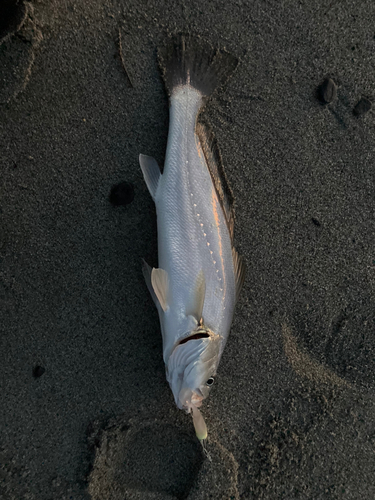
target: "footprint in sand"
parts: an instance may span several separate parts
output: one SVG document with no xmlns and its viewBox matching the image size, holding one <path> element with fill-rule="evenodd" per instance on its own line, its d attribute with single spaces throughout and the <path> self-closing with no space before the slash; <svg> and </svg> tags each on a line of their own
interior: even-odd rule
<svg viewBox="0 0 375 500">
<path fill-rule="evenodd" d="M 210 440 L 207 445 L 212 461 L 207 459 L 200 444 L 193 434 L 189 435 L 180 428 L 157 420 L 141 422 L 135 420 L 125 421 L 119 418 L 109 422 L 107 426 L 89 437 L 89 442 L 94 443 L 95 455 L 92 469 L 88 478 L 88 491 L 93 500 L 134 500 L 138 499 L 149 500 L 173 500 L 177 499 L 200 500 L 211 498 L 238 499 L 237 484 L 237 465 L 232 455 L 219 444 Z"/>
<path fill-rule="evenodd" d="M 16 98 L 19 93 L 26 88 L 30 77 L 35 58 L 35 53 L 42 39 L 42 35 L 34 19 L 34 10 L 31 3 L 20 1 L 18 3 L 10 0 L 6 0 L 3 9 L 4 15 L 0 22 L 0 105 L 4 105 Z"/>
<path fill-rule="evenodd" d="M 358 292 L 361 301 L 349 303 L 341 310 L 334 311 L 326 318 L 316 318 L 309 312 L 296 314 L 290 324 L 282 326 L 282 334 L 285 352 L 290 363 L 297 373 L 311 379 L 332 384 L 338 386 L 351 386 L 368 390 L 373 394 L 375 393 L 374 373 L 375 369 L 375 337 L 373 333 L 375 319 L 374 314 L 374 301 L 372 295 Z"/>
</svg>

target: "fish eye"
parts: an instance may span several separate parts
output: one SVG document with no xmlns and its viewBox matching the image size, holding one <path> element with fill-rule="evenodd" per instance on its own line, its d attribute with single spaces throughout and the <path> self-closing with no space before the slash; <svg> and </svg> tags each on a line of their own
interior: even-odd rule
<svg viewBox="0 0 375 500">
<path fill-rule="evenodd" d="M 214 382 L 214 378 L 212 377 L 211 377 L 206 381 L 206 385 L 208 386 L 212 386 Z"/>
</svg>

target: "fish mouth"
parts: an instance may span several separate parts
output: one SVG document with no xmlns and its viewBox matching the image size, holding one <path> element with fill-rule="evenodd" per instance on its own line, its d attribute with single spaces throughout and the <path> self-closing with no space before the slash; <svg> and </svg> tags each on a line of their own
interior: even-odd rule
<svg viewBox="0 0 375 500">
<path fill-rule="evenodd" d="M 199 395 L 196 391 L 193 391 L 191 399 L 191 403 L 195 405 L 196 407 L 200 407 L 202 404 L 204 398 L 203 395 Z"/>
<path fill-rule="evenodd" d="M 199 389 L 193 390 L 190 389 L 185 387 L 180 390 L 179 396 L 179 400 L 181 404 L 181 405 L 189 414 L 191 409 L 191 405 L 193 405 L 197 408 L 201 406 L 204 398 L 202 394 L 200 393 Z"/>
</svg>

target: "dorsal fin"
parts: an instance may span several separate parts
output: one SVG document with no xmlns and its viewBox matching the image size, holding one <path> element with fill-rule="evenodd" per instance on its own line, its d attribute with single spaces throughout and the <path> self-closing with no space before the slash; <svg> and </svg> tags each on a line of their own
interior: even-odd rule
<svg viewBox="0 0 375 500">
<path fill-rule="evenodd" d="M 235 281 L 236 301 L 237 303 L 238 298 L 244 282 L 246 273 L 246 266 L 244 261 L 242 257 L 240 256 L 239 255 L 234 247 L 232 247 L 232 252 L 234 269 Z"/>
<path fill-rule="evenodd" d="M 200 119 L 196 126 L 196 133 L 199 139 L 206 161 L 214 185 L 224 213 L 232 243 L 232 253 L 234 269 L 236 290 L 236 301 L 237 301 L 245 279 L 246 267 L 243 257 L 239 256 L 233 245 L 234 231 L 234 199 L 233 194 L 226 177 L 219 148 L 213 132 L 207 121 L 203 121 Z"/>
<path fill-rule="evenodd" d="M 199 139 L 206 161 L 209 170 L 223 210 L 232 242 L 233 242 L 234 228 L 234 199 L 232 191 L 227 180 L 223 166 L 221 154 L 215 137 L 210 125 L 207 121 L 204 121 L 200 118 L 196 126 L 196 133 Z"/>
</svg>

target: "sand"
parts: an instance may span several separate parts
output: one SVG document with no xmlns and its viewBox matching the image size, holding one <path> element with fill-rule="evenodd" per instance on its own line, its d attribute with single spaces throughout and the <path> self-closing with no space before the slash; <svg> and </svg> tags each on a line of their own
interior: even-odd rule
<svg viewBox="0 0 375 500">
<path fill-rule="evenodd" d="M 368 105 L 374 98 L 375 3 L 371 2 L 223 1 L 77 1 L 38 0 L 24 5 L 6 31 L 0 49 L 0 167 L 1 171 L 0 282 L 1 314 L 0 497 L 5 500 L 260 499 L 371 499 L 375 497 L 375 431 L 375 218 L 375 141 L 374 112 Z M 138 165 L 138 153 L 150 154 L 163 164 L 168 130 L 168 104 L 156 61 L 156 48 L 166 35 L 177 30 L 199 34 L 235 54 L 241 60 L 235 75 L 204 111 L 213 126 L 236 202 L 236 246 L 247 262 L 248 274 L 212 393 L 203 411 L 210 431 L 207 447 L 211 463 L 195 438 L 191 419 L 176 408 L 165 378 L 158 318 L 142 276 L 141 259 L 157 265 L 157 242 L 155 210 Z M 134 187 L 133 202 L 113 205 L 113 186 L 123 182 Z M 318 87 L 329 77 L 337 84 L 337 95 L 327 104 L 320 103 Z"/>
</svg>

